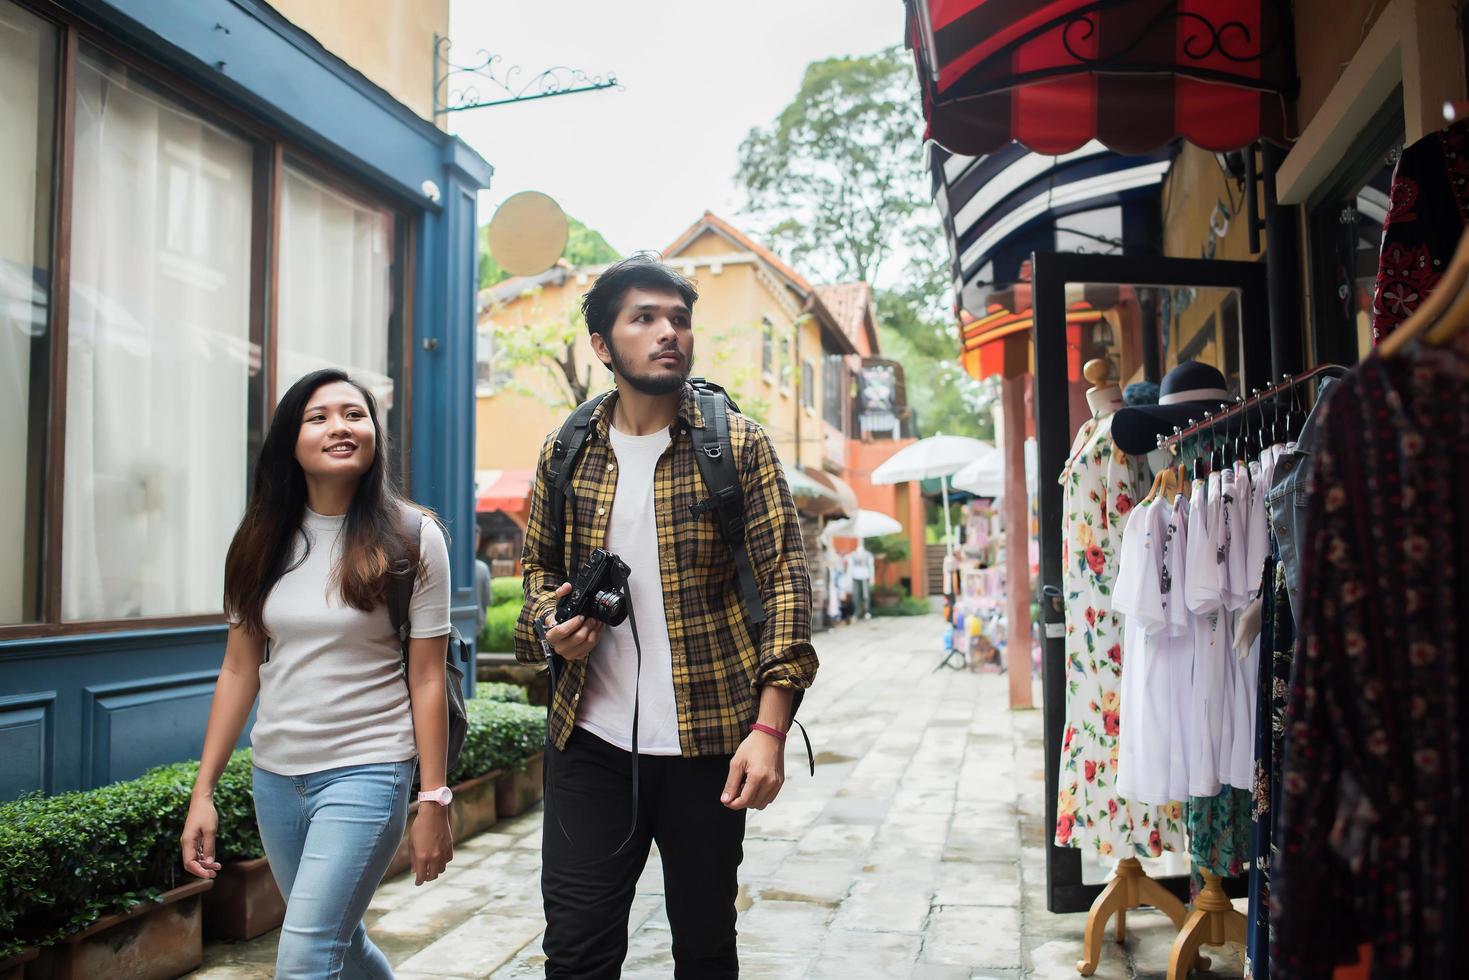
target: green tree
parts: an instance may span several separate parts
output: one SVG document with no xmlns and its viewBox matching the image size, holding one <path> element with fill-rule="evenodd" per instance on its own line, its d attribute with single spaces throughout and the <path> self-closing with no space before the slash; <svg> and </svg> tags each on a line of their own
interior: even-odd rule
<svg viewBox="0 0 1469 980">
<path fill-rule="evenodd" d="M 753 130 L 741 145 L 738 178 L 748 197 L 750 212 L 764 220 L 769 239 L 795 262 L 808 263 L 828 276 L 876 283 L 885 263 L 906 239 L 934 222 L 925 197 L 927 179 L 921 133 L 923 125 L 911 59 L 897 45 L 867 56 L 831 58 L 809 64 L 797 95 L 770 126 Z"/>
<path fill-rule="evenodd" d="M 609 264 L 623 257 L 608 244 L 603 236 L 574 217 L 568 215 L 568 240 L 561 257 L 573 266 Z M 495 260 L 488 248 L 488 224 L 479 227 L 479 288 L 486 289 L 511 277 Z"/>
<path fill-rule="evenodd" d="M 502 326 L 491 322 L 494 343 L 493 374 L 505 379 L 504 389 L 533 398 L 536 393 L 518 373 L 522 367 L 532 367 L 544 373 L 552 382 L 558 396 L 556 405 L 569 411 L 589 398 L 596 380 L 605 369 L 585 348 L 587 327 L 579 309 L 563 310 L 545 308 L 540 302 L 540 291 L 537 287 L 528 301 L 534 304 L 523 326 Z M 577 350 L 584 352 L 578 359 Z"/>
<path fill-rule="evenodd" d="M 873 284 L 883 353 L 904 364 L 909 405 L 915 409 L 920 430 L 993 438 L 988 389 L 967 376 L 959 362 L 959 339 L 948 299 L 948 271 L 939 218 L 930 203 L 929 178 L 924 159 L 920 105 L 911 59 L 895 46 L 867 56 L 835 58 L 810 64 L 796 95 L 770 126 L 754 130 L 741 146 L 739 178 L 754 216 L 765 221 L 771 240 L 792 259 L 840 279 L 859 279 Z M 883 287 L 876 285 L 895 259 L 903 262 L 902 271 Z"/>
</svg>

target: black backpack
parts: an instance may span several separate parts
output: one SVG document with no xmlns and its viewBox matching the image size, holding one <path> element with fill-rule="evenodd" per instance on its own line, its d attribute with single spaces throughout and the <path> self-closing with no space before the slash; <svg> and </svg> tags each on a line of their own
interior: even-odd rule
<svg viewBox="0 0 1469 980">
<path fill-rule="evenodd" d="M 408 543 L 406 552 L 397 553 L 396 540 L 391 541 L 389 558 L 391 569 L 387 590 L 387 604 L 390 621 L 399 639 L 405 683 L 408 678 L 408 661 L 411 602 L 419 559 L 418 548 L 423 513 L 411 507 L 404 506 L 402 516 L 403 540 Z M 451 625 L 446 649 L 445 682 L 448 722 L 447 754 L 445 775 L 446 781 L 457 765 L 467 734 L 467 718 L 463 688 L 464 671 L 458 664 L 470 661 L 470 644 L 462 638 L 456 628 Z"/>
<path fill-rule="evenodd" d="M 729 436 L 728 412 L 740 410 L 723 388 L 702 378 L 689 379 L 705 422 L 704 429 L 691 428 L 697 466 L 711 495 L 693 506 L 696 516 L 712 511 L 717 515 L 721 536 L 732 555 L 748 623 L 755 634 L 768 618 L 745 546 L 744 499 Z M 582 403 L 562 425 L 554 444 L 549 467 L 548 529 L 553 541 L 563 542 L 567 489 L 579 455 L 586 441 L 593 414 L 610 392 L 604 392 Z"/>
</svg>

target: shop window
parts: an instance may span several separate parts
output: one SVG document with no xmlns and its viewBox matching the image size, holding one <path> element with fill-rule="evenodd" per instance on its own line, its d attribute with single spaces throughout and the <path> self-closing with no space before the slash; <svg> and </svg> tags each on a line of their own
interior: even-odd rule
<svg viewBox="0 0 1469 980">
<path fill-rule="evenodd" d="M 67 621 L 211 613 L 220 610 L 225 552 L 245 502 L 248 429 L 253 147 L 209 123 L 133 73 L 84 45 L 77 70 L 70 307 L 67 377 L 61 615 Z"/>
<path fill-rule="evenodd" d="M 391 213 L 347 194 L 297 166 L 287 165 L 282 186 L 279 277 L 280 287 L 276 397 L 303 375 L 325 367 L 341 367 L 373 391 L 390 432 L 396 434 L 395 386 L 389 362 L 394 322 L 394 221 Z"/>
<path fill-rule="evenodd" d="M 762 320 L 761 343 L 761 357 L 762 373 L 768 378 L 773 378 L 774 372 L 775 344 L 773 322 L 765 316 Z"/>
<path fill-rule="evenodd" d="M 478 396 L 491 396 L 503 389 L 511 380 L 511 373 L 505 370 L 494 327 L 486 322 L 478 327 L 476 339 L 476 386 Z"/>
<path fill-rule="evenodd" d="M 0 624 L 30 623 L 40 617 L 40 555 L 45 473 L 45 427 L 48 413 L 51 342 L 50 300 L 53 157 L 58 33 L 53 26 L 14 6 L 0 3 L 0 89 L 6 93 L 0 108 L 0 204 L 0 396 L 0 506 L 0 540 L 7 544 L 0 552 Z"/>
<path fill-rule="evenodd" d="M 57 24 L 0 0 L 0 179 L 0 449 L 11 464 L 0 469 L 0 529 L 8 546 L 0 557 L 0 625 L 22 635 L 97 628 L 95 623 L 220 616 L 225 552 L 244 508 L 251 470 L 268 418 L 268 379 L 277 395 L 303 373 L 328 364 L 345 367 L 376 391 L 393 437 L 401 434 L 400 383 L 406 362 L 404 260 L 409 227 L 398 215 L 338 178 L 289 160 L 267 131 L 212 116 L 207 97 L 175 90 L 88 40 L 79 26 Z M 73 111 L 62 113 L 60 51 L 75 44 Z M 280 200 L 278 238 L 268 241 L 271 194 Z M 53 239 L 69 250 L 56 263 Z"/>
<path fill-rule="evenodd" d="M 814 413 L 816 400 L 815 391 L 815 370 L 813 362 L 808 359 L 802 362 L 802 379 L 801 383 L 802 393 L 802 404 L 807 411 Z"/>
<path fill-rule="evenodd" d="M 1397 91 L 1358 143 L 1358 152 L 1344 161 L 1330 187 L 1310 208 L 1310 258 L 1315 284 L 1312 307 L 1316 361 L 1352 364 L 1370 354 L 1372 308 L 1384 224 L 1389 207 L 1392 174 L 1404 139 L 1401 90 Z"/>
<path fill-rule="evenodd" d="M 837 430 L 843 430 L 844 411 L 847 401 L 844 390 L 846 375 L 846 370 L 842 354 L 823 354 L 822 387 L 822 418 Z"/>
</svg>

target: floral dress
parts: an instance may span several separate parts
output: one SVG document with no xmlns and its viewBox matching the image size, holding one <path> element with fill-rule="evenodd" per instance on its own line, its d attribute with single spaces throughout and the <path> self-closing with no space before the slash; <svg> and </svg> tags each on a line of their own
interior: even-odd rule
<svg viewBox="0 0 1469 980">
<path fill-rule="evenodd" d="M 1111 434 L 1111 416 L 1090 419 L 1077 435 L 1076 450 L 1061 475 L 1065 520 L 1063 539 L 1063 588 L 1065 600 L 1066 714 L 1059 770 L 1056 845 L 1082 848 L 1097 858 L 1153 857 L 1183 848 L 1183 815 L 1181 805 L 1155 806 L 1132 804 L 1118 796 L 1115 787 L 1119 748 L 1121 679 L 1124 661 L 1122 616 L 1113 610 L 1113 587 L 1117 574 L 1122 533 L 1137 497 L 1133 461 L 1115 447 Z"/>
</svg>

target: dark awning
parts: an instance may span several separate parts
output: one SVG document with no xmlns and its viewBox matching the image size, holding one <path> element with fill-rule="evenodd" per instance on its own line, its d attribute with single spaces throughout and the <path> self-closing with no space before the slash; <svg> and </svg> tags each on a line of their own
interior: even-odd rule
<svg viewBox="0 0 1469 980">
<path fill-rule="evenodd" d="M 1094 139 L 1121 153 L 1146 153 L 1180 136 L 1206 149 L 1228 152 L 1262 138 L 1283 142 L 1291 135 L 1290 101 L 1295 88 L 1289 0 L 908 0 L 910 45 L 915 52 L 929 137 L 953 152 L 969 155 L 987 154 L 1014 140 L 1039 153 L 1064 154 Z"/>
</svg>

